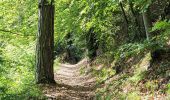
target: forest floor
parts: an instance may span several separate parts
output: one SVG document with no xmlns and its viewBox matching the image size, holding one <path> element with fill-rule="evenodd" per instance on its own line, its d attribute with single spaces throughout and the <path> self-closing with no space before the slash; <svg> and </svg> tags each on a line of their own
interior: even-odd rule
<svg viewBox="0 0 170 100">
<path fill-rule="evenodd" d="M 93 63 L 93 67 L 89 67 L 89 63 L 87 59 L 84 59 L 78 63 L 73 65 L 71 64 L 58 64 L 54 66 L 58 68 L 55 70 L 55 79 L 57 84 L 53 85 L 49 85 L 43 86 L 43 92 L 48 99 L 49 100 L 170 100 L 170 74 L 169 76 L 170 70 L 170 65 L 169 61 L 170 61 L 169 54 L 166 53 L 157 58 L 151 60 L 151 52 L 138 55 L 122 60 L 118 68 L 121 68 L 120 73 L 116 73 L 116 65 L 114 61 L 111 63 L 105 64 L 109 59 L 100 58 L 96 59 Z"/>
<path fill-rule="evenodd" d="M 96 82 L 94 81 L 96 81 L 94 77 L 89 73 L 90 74 L 82 74 L 80 70 L 81 70 L 82 67 L 87 68 L 88 64 L 88 63 L 87 59 L 85 59 L 74 65 L 68 64 L 59 64 L 59 68 L 55 73 L 55 79 L 57 83 L 56 85 L 47 85 L 42 89 L 44 90 L 43 92 L 48 99 L 49 100 L 93 100 L 95 97 L 95 87 L 94 89 Z"/>
</svg>

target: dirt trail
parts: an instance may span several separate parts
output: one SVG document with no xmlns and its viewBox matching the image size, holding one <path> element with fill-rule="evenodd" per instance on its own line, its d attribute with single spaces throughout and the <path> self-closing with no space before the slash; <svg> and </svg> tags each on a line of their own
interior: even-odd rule
<svg viewBox="0 0 170 100">
<path fill-rule="evenodd" d="M 57 85 L 49 86 L 45 86 L 44 90 L 44 94 L 48 97 L 49 100 L 94 100 L 95 95 L 94 90 L 95 82 L 95 78 L 93 78 L 90 74 L 84 75 L 86 74 L 82 75 L 80 72 L 80 70 L 82 67 L 87 68 L 87 59 L 85 59 L 83 60 L 77 64 L 73 65 L 65 64 L 60 64 L 60 68 L 55 74 L 55 79 L 57 83 Z"/>
</svg>

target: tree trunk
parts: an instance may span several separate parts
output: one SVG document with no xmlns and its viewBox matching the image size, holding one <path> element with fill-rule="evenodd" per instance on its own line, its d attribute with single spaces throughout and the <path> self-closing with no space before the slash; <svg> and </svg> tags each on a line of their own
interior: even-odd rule
<svg viewBox="0 0 170 100">
<path fill-rule="evenodd" d="M 150 36 L 149 32 L 149 28 L 150 29 L 152 25 L 150 20 L 148 11 L 142 13 L 144 24 L 146 35 L 147 40 L 149 41 Z"/>
<path fill-rule="evenodd" d="M 88 53 L 88 57 L 90 58 L 90 62 L 91 60 L 92 62 L 97 55 L 97 52 L 96 52 L 98 48 L 98 44 L 96 38 L 96 34 L 94 32 L 94 28 L 92 28 L 94 27 L 90 28 L 90 30 L 89 30 L 87 35 L 86 38 Z"/>
<path fill-rule="evenodd" d="M 119 2 L 120 7 L 122 11 L 123 15 L 126 25 L 126 33 L 129 38 L 128 31 L 128 19 L 126 15 L 125 10 L 124 10 L 122 2 Z"/>
<path fill-rule="evenodd" d="M 55 83 L 54 78 L 53 62 L 54 58 L 54 24 L 54 9 L 53 0 L 50 2 L 52 3 L 47 2 L 47 0 L 39 0 L 39 22 L 37 38 L 36 51 L 36 83 L 43 83 L 47 84 L 51 83 Z"/>
<path fill-rule="evenodd" d="M 141 27 L 138 20 L 138 15 L 135 11 L 133 7 L 134 7 L 134 5 L 132 1 L 130 0 L 129 1 L 129 6 L 132 14 L 134 18 L 135 23 L 135 27 L 137 27 L 137 30 L 135 30 L 136 32 L 135 36 L 136 35 L 135 37 L 138 38 L 139 41 L 142 37 Z"/>
</svg>

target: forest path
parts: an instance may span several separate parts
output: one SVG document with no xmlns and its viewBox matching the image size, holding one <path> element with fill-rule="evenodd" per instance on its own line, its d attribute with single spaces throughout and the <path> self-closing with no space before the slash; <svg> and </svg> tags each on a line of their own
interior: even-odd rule
<svg viewBox="0 0 170 100">
<path fill-rule="evenodd" d="M 87 59 L 85 59 L 74 65 L 66 64 L 60 64 L 59 70 L 56 71 L 55 75 L 55 79 L 57 83 L 57 85 L 49 86 L 45 86 L 44 93 L 48 98 L 48 100 L 94 100 L 95 94 L 94 90 L 95 84 L 95 78 L 90 74 L 81 74 L 80 71 L 82 67 L 86 69 L 87 69 L 88 63 Z"/>
</svg>

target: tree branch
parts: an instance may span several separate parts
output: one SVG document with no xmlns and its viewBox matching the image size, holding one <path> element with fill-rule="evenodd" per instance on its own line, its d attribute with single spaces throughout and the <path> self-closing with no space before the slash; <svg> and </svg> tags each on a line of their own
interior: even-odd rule
<svg viewBox="0 0 170 100">
<path fill-rule="evenodd" d="M 0 29 L 0 33 L 1 32 L 11 33 L 17 35 L 24 36 L 26 35 L 20 34 L 18 34 L 22 32 L 16 33 L 18 32 L 14 32 L 10 30 Z M 31 36 L 35 36 L 33 35 L 28 35 Z"/>
</svg>

